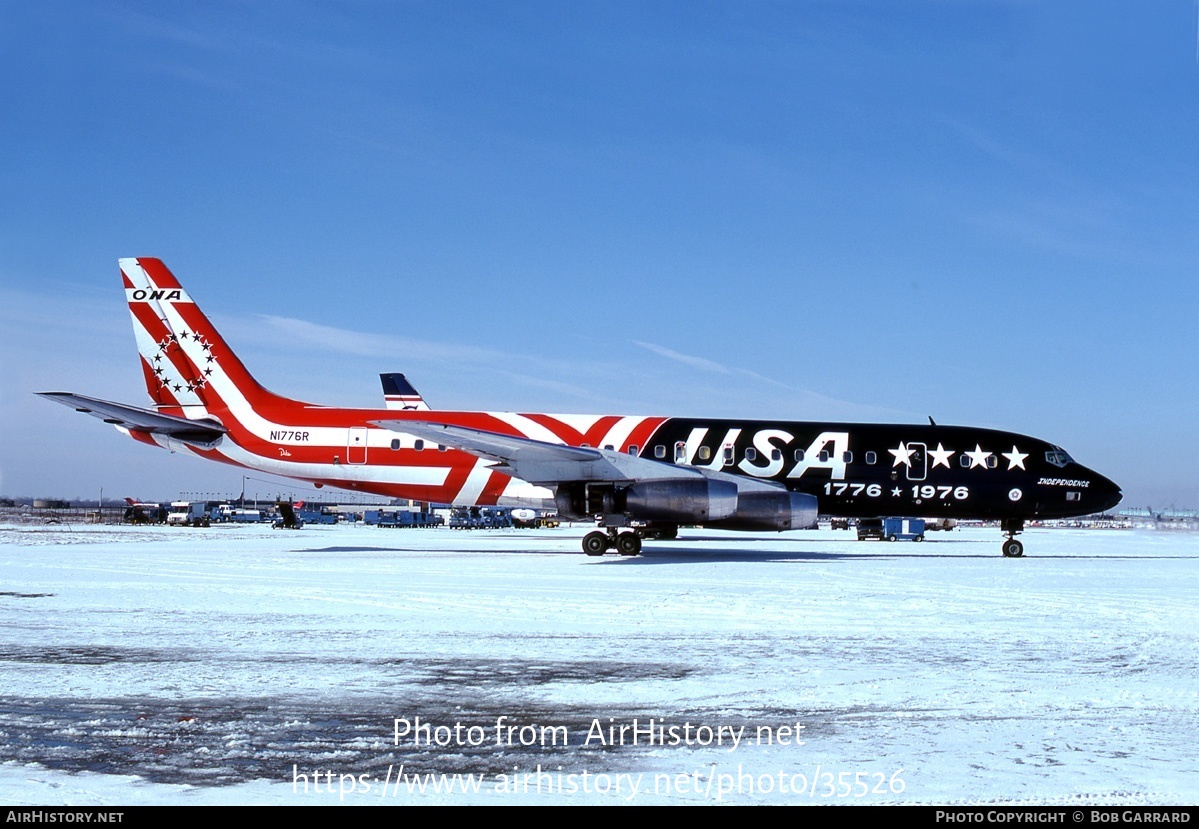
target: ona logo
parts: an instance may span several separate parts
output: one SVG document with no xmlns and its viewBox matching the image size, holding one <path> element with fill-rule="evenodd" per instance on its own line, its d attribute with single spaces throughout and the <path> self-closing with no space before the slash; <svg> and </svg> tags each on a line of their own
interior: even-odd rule
<svg viewBox="0 0 1199 829">
<path fill-rule="evenodd" d="M 137 288 L 128 290 L 128 297 L 130 301 L 188 301 L 184 293 L 181 289 L 151 289 Z"/>
</svg>

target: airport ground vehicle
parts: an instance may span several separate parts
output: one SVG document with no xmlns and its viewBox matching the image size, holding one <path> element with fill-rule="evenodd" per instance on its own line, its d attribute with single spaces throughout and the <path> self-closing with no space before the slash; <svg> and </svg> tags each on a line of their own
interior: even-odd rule
<svg viewBox="0 0 1199 829">
<path fill-rule="evenodd" d="M 209 526 L 209 518 L 204 501 L 177 501 L 171 503 L 166 520 L 166 524 L 174 526 Z"/>
<path fill-rule="evenodd" d="M 859 541 L 872 539 L 889 541 L 893 542 L 899 540 L 923 541 L 925 534 L 925 522 L 921 519 L 897 518 L 867 518 L 858 520 L 857 527 L 857 537 Z"/>
<path fill-rule="evenodd" d="M 425 511 L 401 509 L 386 509 L 368 510 L 364 512 L 363 519 L 364 523 L 382 528 L 427 528 L 443 526 L 445 522 L 441 516 L 431 511 Z"/>
</svg>

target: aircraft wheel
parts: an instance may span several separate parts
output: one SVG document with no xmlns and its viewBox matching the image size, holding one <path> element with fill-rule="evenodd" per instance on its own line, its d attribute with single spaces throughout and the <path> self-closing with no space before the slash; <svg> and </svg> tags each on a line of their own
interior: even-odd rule
<svg viewBox="0 0 1199 829">
<path fill-rule="evenodd" d="M 637 556 L 641 551 L 642 544 L 641 539 L 636 533 L 626 532 L 621 534 L 617 537 L 616 544 L 616 548 L 620 555 L 625 556 Z"/>
<path fill-rule="evenodd" d="M 583 551 L 589 556 L 603 556 L 607 549 L 608 543 L 608 538 L 606 534 L 597 530 L 586 535 L 582 542 Z"/>
<path fill-rule="evenodd" d="M 887 537 L 886 541 L 891 542 L 896 542 L 897 540 L 897 536 L 893 534 L 888 536 Z"/>
<path fill-rule="evenodd" d="M 659 532 L 657 538 L 664 540 L 674 540 L 678 538 L 678 527 L 670 527 L 662 528 Z"/>
<path fill-rule="evenodd" d="M 1018 558 L 1023 556 L 1023 546 L 1021 542 L 1013 538 L 1003 542 L 1002 550 L 1004 557 Z"/>
<path fill-rule="evenodd" d="M 924 536 L 922 535 L 917 535 L 913 540 L 916 542 L 921 542 L 925 540 Z"/>
</svg>

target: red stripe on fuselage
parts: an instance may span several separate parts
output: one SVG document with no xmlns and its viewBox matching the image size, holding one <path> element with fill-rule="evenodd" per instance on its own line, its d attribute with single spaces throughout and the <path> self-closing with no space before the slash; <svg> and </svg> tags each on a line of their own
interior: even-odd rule
<svg viewBox="0 0 1199 829">
<path fill-rule="evenodd" d="M 584 444 L 591 446 L 599 446 L 604 440 L 611 428 L 622 419 L 618 416 L 602 416 L 584 433 L 579 432 L 575 427 L 549 415 L 536 413 L 523 416 L 544 427 L 568 445 L 578 446 Z M 624 447 L 615 447 L 620 450 Z"/>
<path fill-rule="evenodd" d="M 138 441 L 151 446 L 159 447 L 159 445 L 151 434 L 142 431 L 134 430 L 130 430 L 129 433 L 132 438 Z"/>
<path fill-rule="evenodd" d="M 651 441 L 654 434 L 657 430 L 668 418 L 664 417 L 647 417 L 632 430 L 626 442 L 626 447 L 635 445 L 642 449 Z"/>
<path fill-rule="evenodd" d="M 483 490 L 478 499 L 478 503 L 486 505 L 492 505 L 496 504 L 500 496 L 512 480 L 510 476 L 497 471 L 493 471 L 490 476 Z"/>
</svg>

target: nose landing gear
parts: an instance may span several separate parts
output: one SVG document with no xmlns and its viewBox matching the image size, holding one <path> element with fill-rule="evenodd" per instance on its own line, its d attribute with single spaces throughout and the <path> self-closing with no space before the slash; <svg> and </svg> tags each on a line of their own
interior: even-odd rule
<svg viewBox="0 0 1199 829">
<path fill-rule="evenodd" d="M 1001 525 L 1002 529 L 1008 536 L 1002 545 L 1002 556 L 1012 558 L 1018 558 L 1023 556 L 1024 552 L 1023 544 L 1014 537 L 1023 531 L 1024 527 L 1024 523 L 1023 519 L 1004 519 Z"/>
<path fill-rule="evenodd" d="M 1023 556 L 1023 547 L 1022 543 L 1014 538 L 1008 538 L 1003 544 L 1002 549 L 1004 557 L 1018 558 Z"/>
</svg>

